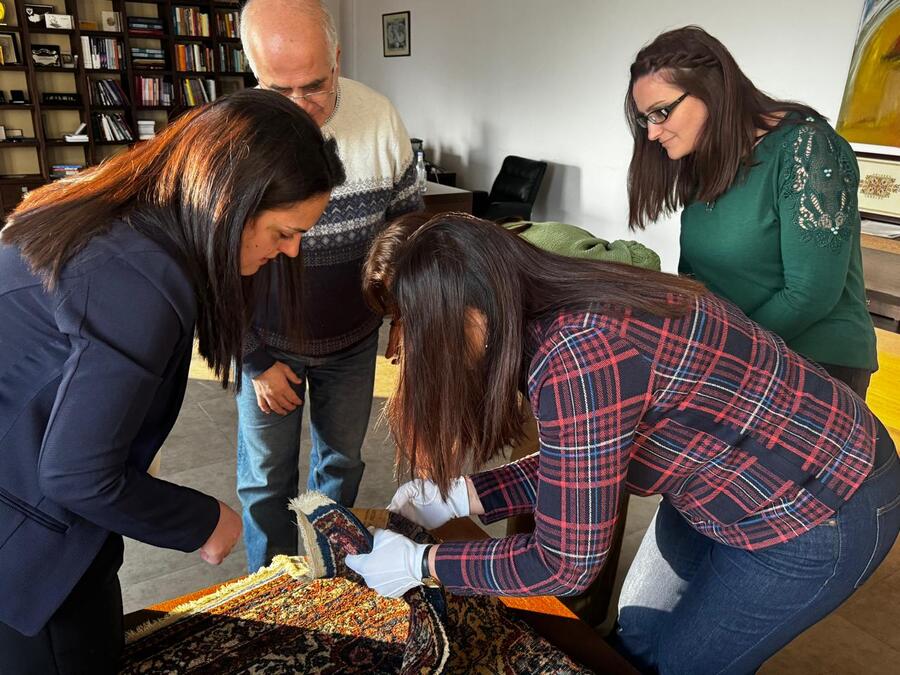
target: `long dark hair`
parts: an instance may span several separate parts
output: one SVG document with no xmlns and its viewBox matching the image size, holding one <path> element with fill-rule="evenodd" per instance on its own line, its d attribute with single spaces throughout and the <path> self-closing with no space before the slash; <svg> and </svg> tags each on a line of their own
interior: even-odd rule
<svg viewBox="0 0 900 675">
<path fill-rule="evenodd" d="M 241 235 L 247 222 L 262 211 L 286 206 L 329 192 L 345 180 L 333 141 L 325 142 L 317 125 L 300 108 L 281 95 L 259 90 L 243 90 L 189 113 L 166 127 L 158 136 L 69 179 L 54 182 L 30 193 L 8 219 L 0 237 L 4 244 L 17 245 L 32 268 L 52 290 L 64 266 L 94 237 L 107 231 L 115 220 L 122 219 L 172 252 L 191 279 L 197 299 L 199 351 L 226 386 L 233 361 L 239 374 L 242 364 L 242 338 L 257 298 L 265 296 L 258 286 L 276 278 L 283 292 L 285 331 L 299 332 L 301 264 L 282 255 L 249 281 L 240 276 Z"/>
<path fill-rule="evenodd" d="M 795 111 L 803 116 L 821 117 L 815 110 L 801 103 L 774 99 L 761 91 L 746 77 L 723 44 L 698 26 L 686 26 L 660 35 L 638 53 L 630 69 L 630 78 L 625 100 L 625 113 L 634 141 L 633 154 L 628 174 L 629 226 L 640 228 L 692 201 L 712 202 L 730 188 L 742 167 L 750 163 L 758 132 L 772 127 L 779 114 Z M 632 94 L 636 79 L 656 72 L 670 83 L 702 101 L 708 110 L 708 117 L 693 152 L 678 160 L 670 160 L 661 145 L 648 139 L 647 130 L 636 123 L 638 114 Z"/>
<path fill-rule="evenodd" d="M 480 466 L 513 442 L 521 440 L 526 412 L 520 394 L 524 371 L 524 347 L 527 323 L 565 309 L 622 313 L 632 309 L 663 316 L 682 316 L 706 290 L 695 281 L 625 265 L 565 257 L 538 248 L 496 224 L 461 214 L 441 214 L 424 223 L 422 216 L 408 216 L 392 223 L 375 239 L 364 267 L 364 293 L 373 309 L 393 314 L 402 326 L 399 384 L 386 407 L 386 415 L 399 449 L 399 461 L 414 475 L 426 475 L 446 491 L 450 482 L 470 464 Z M 484 354 L 473 352 L 466 334 L 467 311 L 471 307 L 486 316 L 487 345 Z"/>
</svg>

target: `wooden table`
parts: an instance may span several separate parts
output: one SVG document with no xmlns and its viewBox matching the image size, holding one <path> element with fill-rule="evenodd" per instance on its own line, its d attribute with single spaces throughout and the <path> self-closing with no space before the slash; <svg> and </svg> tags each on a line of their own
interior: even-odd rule
<svg viewBox="0 0 900 675">
<path fill-rule="evenodd" d="M 464 189 L 444 185 L 429 181 L 427 185 L 427 190 L 423 195 L 425 207 L 423 213 L 429 216 L 451 211 L 468 213 L 472 213 L 472 192 Z"/>
<path fill-rule="evenodd" d="M 583 622 L 557 599 L 547 596 L 527 598 L 499 598 L 512 612 L 530 625 L 536 632 L 573 659 L 599 673 L 608 673 L 614 675 L 636 675 L 636 671 L 603 640 L 601 636 L 587 624 Z M 175 598 L 125 616 L 125 630 L 131 629 L 146 621 L 157 618 L 179 605 L 212 592 L 225 584 L 218 584 L 209 588 Z M 449 522 L 433 533 L 440 539 L 446 541 L 483 539 L 489 537 L 476 523 L 466 517 Z"/>
</svg>

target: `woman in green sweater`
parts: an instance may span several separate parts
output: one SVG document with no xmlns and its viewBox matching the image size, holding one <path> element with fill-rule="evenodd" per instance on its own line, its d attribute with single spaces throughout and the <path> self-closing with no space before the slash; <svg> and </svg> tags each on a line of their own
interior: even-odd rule
<svg viewBox="0 0 900 675">
<path fill-rule="evenodd" d="M 775 100 L 756 88 L 720 42 L 698 27 L 690 26 L 661 34 L 638 54 L 632 66 L 625 110 L 635 143 L 628 177 L 630 225 L 638 228 L 682 207 L 680 273 L 693 275 L 717 294 L 735 303 L 752 319 L 781 336 L 791 348 L 817 363 L 864 398 L 872 372 L 877 369 L 874 329 L 866 308 L 860 248 L 860 221 L 857 203 L 858 169 L 853 151 L 815 110 L 799 103 Z"/>
</svg>

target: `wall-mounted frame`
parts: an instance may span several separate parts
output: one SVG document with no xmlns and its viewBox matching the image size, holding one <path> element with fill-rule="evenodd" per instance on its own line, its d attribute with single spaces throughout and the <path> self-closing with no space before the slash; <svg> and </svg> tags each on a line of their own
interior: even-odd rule
<svg viewBox="0 0 900 675">
<path fill-rule="evenodd" d="M 24 3 L 24 7 L 26 16 L 26 21 L 31 25 L 42 27 L 44 26 L 44 15 L 50 13 L 55 13 L 56 9 L 53 5 L 32 3 Z"/>
<path fill-rule="evenodd" d="M 864 218 L 900 225 L 900 157 L 874 153 L 858 152 L 857 156 L 860 172 L 860 182 L 858 194 L 860 215 Z"/>
<path fill-rule="evenodd" d="M 17 38 L 16 33 L 5 32 L 0 32 L 0 46 L 2 58 L 2 64 L 21 64 L 21 59 L 19 54 Z"/>
<path fill-rule="evenodd" d="M 383 56 L 388 57 L 410 56 L 411 51 L 411 36 L 410 11 L 382 14 L 383 42 Z"/>
</svg>

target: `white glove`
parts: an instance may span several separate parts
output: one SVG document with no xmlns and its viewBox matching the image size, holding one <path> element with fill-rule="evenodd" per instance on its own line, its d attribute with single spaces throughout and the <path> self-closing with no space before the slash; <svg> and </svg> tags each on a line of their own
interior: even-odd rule
<svg viewBox="0 0 900 675">
<path fill-rule="evenodd" d="M 457 517 L 464 517 L 470 514 L 468 489 L 465 478 L 460 476 L 451 483 L 447 501 L 443 500 L 436 484 L 428 480 L 418 479 L 404 483 L 397 490 L 387 508 L 428 529 L 436 528 Z"/>
<path fill-rule="evenodd" d="M 346 565 L 362 577 L 371 589 L 386 597 L 398 598 L 411 588 L 422 585 L 422 560 L 428 544 L 419 544 L 400 534 L 387 530 L 375 529 L 372 552 L 365 554 L 348 555 L 345 559 Z"/>
</svg>

